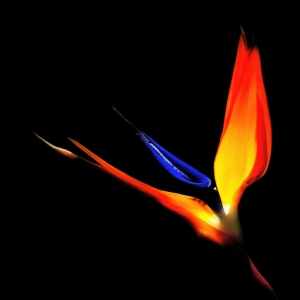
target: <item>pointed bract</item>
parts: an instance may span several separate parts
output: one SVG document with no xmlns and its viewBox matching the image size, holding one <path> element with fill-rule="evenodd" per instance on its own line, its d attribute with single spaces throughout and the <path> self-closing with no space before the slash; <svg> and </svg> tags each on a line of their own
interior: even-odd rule
<svg viewBox="0 0 300 300">
<path fill-rule="evenodd" d="M 190 196 L 164 191 L 153 187 L 134 178 L 114 167 L 96 155 L 78 142 L 72 139 L 69 140 L 94 160 L 98 163 L 96 164 L 91 162 L 65 149 L 55 146 L 36 134 L 37 137 L 53 149 L 58 152 L 70 158 L 75 158 L 86 162 L 115 177 L 125 183 L 143 192 L 149 196 L 154 198 L 161 204 L 167 208 L 185 218 L 192 226 L 199 236 L 205 237 L 219 244 L 227 244 L 234 243 L 235 239 L 231 233 L 231 232 L 222 227 L 219 217 L 202 201 L 196 198 Z"/>
<path fill-rule="evenodd" d="M 262 75 L 259 52 L 256 46 L 252 47 L 248 50 L 244 33 L 242 32 L 239 43 L 227 104 L 224 123 L 219 145 L 215 160 L 214 167 L 215 177 L 218 190 L 223 204 L 224 210 L 228 213 L 234 213 L 236 210 L 243 192 L 245 188 L 263 175 L 268 167 L 271 151 L 271 126 L 267 101 Z"/>
</svg>

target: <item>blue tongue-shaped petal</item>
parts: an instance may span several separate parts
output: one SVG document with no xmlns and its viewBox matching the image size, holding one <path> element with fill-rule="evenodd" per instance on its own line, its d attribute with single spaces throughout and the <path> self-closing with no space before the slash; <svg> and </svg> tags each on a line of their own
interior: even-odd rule
<svg viewBox="0 0 300 300">
<path fill-rule="evenodd" d="M 211 180 L 205 175 L 172 154 L 161 146 L 150 137 L 143 132 L 139 131 L 136 133 L 143 142 L 162 166 L 172 175 L 176 178 L 188 184 L 203 188 L 211 186 Z"/>
<path fill-rule="evenodd" d="M 137 135 L 143 142 L 162 166 L 172 175 L 179 180 L 191 185 L 202 188 L 210 187 L 211 183 L 210 178 L 205 175 L 191 166 L 176 157 L 168 151 L 161 146 L 146 134 L 142 132 L 121 114 L 116 108 L 112 106 L 112 107 L 121 117 L 123 119 L 133 127 Z"/>
</svg>

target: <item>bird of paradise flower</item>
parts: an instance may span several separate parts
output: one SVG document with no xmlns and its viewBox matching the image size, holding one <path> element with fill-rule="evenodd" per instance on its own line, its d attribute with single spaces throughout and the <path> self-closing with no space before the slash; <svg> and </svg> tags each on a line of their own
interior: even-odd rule
<svg viewBox="0 0 300 300">
<path fill-rule="evenodd" d="M 79 159 L 94 165 L 98 168 L 152 197 L 167 208 L 187 219 L 198 235 L 206 238 L 221 245 L 243 245 L 243 238 L 238 216 L 238 205 L 245 188 L 263 176 L 268 167 L 271 153 L 271 125 L 266 94 L 263 81 L 259 51 L 255 45 L 247 46 L 245 33 L 242 29 L 240 38 L 227 103 L 223 128 L 214 164 L 214 171 L 216 186 L 212 189 L 210 179 L 206 176 L 173 155 L 132 124 L 115 109 L 123 119 L 132 125 L 136 133 L 164 168 L 177 179 L 202 189 L 211 189 L 220 196 L 214 198 L 213 203 L 190 196 L 157 189 L 134 178 L 114 167 L 93 153 L 78 142 L 72 139 L 69 140 L 98 163 L 93 163 L 67 150 L 53 145 L 37 135 L 45 143 L 60 153 L 72 159 Z M 273 296 L 277 298 L 271 286 L 259 272 L 249 257 L 249 263 L 254 276 Z"/>
</svg>

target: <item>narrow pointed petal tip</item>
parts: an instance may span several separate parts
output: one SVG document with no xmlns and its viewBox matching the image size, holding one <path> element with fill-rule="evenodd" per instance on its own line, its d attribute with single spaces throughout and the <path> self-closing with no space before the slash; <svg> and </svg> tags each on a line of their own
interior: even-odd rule
<svg viewBox="0 0 300 300">
<path fill-rule="evenodd" d="M 240 26 L 241 37 L 243 40 L 245 45 L 247 45 L 246 35 L 244 30 L 242 26 Z"/>
<path fill-rule="evenodd" d="M 140 130 L 132 123 L 127 119 L 113 106 L 111 106 L 114 111 L 126 122 L 133 128 L 136 133 L 140 133 Z"/>
<path fill-rule="evenodd" d="M 34 132 L 33 133 L 34 135 L 50 147 L 61 154 L 65 156 L 73 159 L 78 158 L 78 156 L 67 150 L 56 146 L 50 143 L 44 139 Z"/>
<path fill-rule="evenodd" d="M 247 46 L 244 32 L 242 30 L 238 48 L 235 65 L 228 97 L 223 128 L 217 153 L 214 165 L 215 177 L 218 189 L 224 206 L 228 208 L 228 214 L 236 210 L 240 199 L 243 192 L 246 187 L 261 177 L 266 171 L 269 163 L 271 152 L 271 125 L 266 95 L 263 80 L 259 52 L 256 46 L 249 48 Z"/>
</svg>

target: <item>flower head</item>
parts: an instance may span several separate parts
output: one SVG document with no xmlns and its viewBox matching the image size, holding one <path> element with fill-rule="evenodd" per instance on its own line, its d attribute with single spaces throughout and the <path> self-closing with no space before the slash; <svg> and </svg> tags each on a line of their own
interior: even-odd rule
<svg viewBox="0 0 300 300">
<path fill-rule="evenodd" d="M 213 203 L 209 203 L 203 199 L 198 199 L 194 197 L 157 189 L 130 176 L 112 166 L 73 139 L 70 139 L 73 143 L 97 162 L 96 166 L 109 174 L 114 176 L 133 187 L 138 189 L 152 197 L 166 207 L 187 219 L 198 234 L 220 244 L 228 244 L 242 240 L 242 236 L 237 215 L 237 208 L 243 192 L 245 188 L 263 175 L 267 169 L 270 158 L 271 148 L 271 127 L 266 95 L 264 87 L 261 69 L 259 52 L 256 46 L 247 47 L 245 34 L 242 30 L 239 42 L 235 64 L 228 98 L 223 128 L 214 164 L 215 179 L 220 198 L 215 199 Z M 114 108 L 125 120 L 132 125 L 136 133 L 158 161 L 171 175 L 187 184 L 205 189 L 211 187 L 211 181 L 207 176 L 176 157 L 157 143 L 150 137 L 138 129 L 126 119 Z M 66 150 L 55 146 L 40 138 L 47 144 L 62 154 L 72 158 L 84 159 Z"/>
<path fill-rule="evenodd" d="M 126 122 L 130 123 L 137 135 L 163 167 L 173 176 L 184 183 L 200 189 L 209 189 L 216 196 L 209 201 L 191 196 L 171 192 L 158 189 L 136 179 L 114 167 L 73 139 L 69 140 L 92 158 L 96 163 L 91 162 L 67 150 L 55 146 L 38 136 L 41 140 L 60 153 L 70 158 L 82 160 L 94 166 L 152 197 L 164 206 L 188 220 L 198 235 L 222 245 L 233 245 L 240 244 L 243 240 L 238 218 L 237 209 L 242 195 L 246 187 L 264 175 L 269 163 L 271 152 L 271 126 L 266 95 L 262 75 L 259 51 L 255 45 L 247 46 L 245 34 L 242 30 L 239 42 L 235 64 L 229 92 L 222 132 L 214 164 L 214 171 L 216 187 L 211 186 L 212 180 L 202 173 L 176 157 L 127 120 L 114 108 Z M 249 257 L 249 264 L 256 279 L 276 298 L 275 294 L 271 287 L 258 271 Z"/>
</svg>

